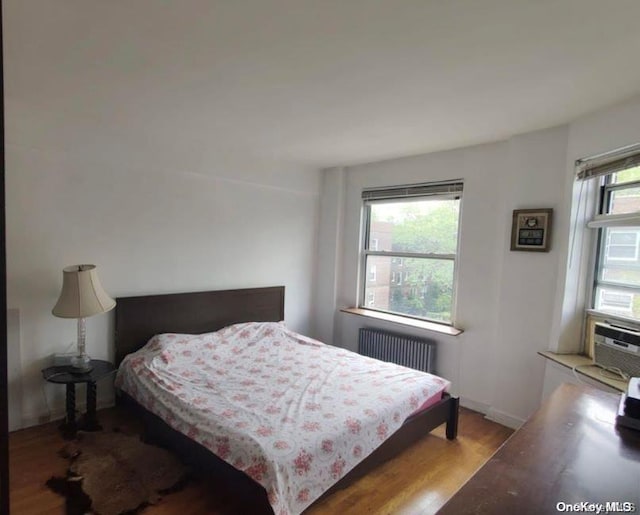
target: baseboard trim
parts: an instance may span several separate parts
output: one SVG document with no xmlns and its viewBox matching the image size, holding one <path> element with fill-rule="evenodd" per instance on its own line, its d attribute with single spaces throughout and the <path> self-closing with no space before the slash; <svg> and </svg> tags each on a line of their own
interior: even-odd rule
<svg viewBox="0 0 640 515">
<path fill-rule="evenodd" d="M 525 421 L 524 419 L 509 414 L 493 408 L 490 408 L 485 415 L 487 419 L 498 423 L 505 426 L 513 429 L 517 429 L 523 425 Z"/>
<path fill-rule="evenodd" d="M 486 415 L 490 408 L 488 404 L 477 401 L 461 396 L 460 399 L 460 406 L 464 407 L 473 411 L 475 411 Z"/>
<path fill-rule="evenodd" d="M 484 414 L 486 419 L 487 419 L 513 429 L 518 429 L 525 421 L 520 418 L 493 408 L 490 405 L 467 398 L 461 396 L 460 401 L 460 405 L 468 409 Z"/>
</svg>

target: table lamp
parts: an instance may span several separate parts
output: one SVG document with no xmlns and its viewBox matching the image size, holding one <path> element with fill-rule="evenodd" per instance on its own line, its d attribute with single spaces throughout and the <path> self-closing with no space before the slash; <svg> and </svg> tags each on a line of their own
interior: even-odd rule
<svg viewBox="0 0 640 515">
<path fill-rule="evenodd" d="M 53 316 L 64 318 L 77 318 L 77 355 L 72 357 L 71 362 L 72 373 L 86 373 L 91 371 L 91 358 L 87 355 L 85 346 L 86 332 L 85 318 L 91 316 L 106 312 L 114 308 L 117 303 L 104 290 L 99 280 L 95 265 L 87 264 L 69 266 L 63 269 L 63 284 L 60 296 L 52 311 Z"/>
</svg>

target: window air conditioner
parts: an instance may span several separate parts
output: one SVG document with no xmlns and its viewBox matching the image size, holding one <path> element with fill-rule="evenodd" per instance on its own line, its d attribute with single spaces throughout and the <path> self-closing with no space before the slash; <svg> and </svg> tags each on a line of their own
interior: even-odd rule
<svg viewBox="0 0 640 515">
<path fill-rule="evenodd" d="M 640 332 L 606 323 L 595 323 L 594 336 L 594 362 L 599 365 L 606 368 L 616 368 L 629 376 L 640 376 Z"/>
</svg>

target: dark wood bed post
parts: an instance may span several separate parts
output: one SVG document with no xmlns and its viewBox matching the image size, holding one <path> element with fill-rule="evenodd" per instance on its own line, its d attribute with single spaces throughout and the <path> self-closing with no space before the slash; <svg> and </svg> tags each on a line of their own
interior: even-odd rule
<svg viewBox="0 0 640 515">
<path fill-rule="evenodd" d="M 450 440 L 456 439 L 458 430 L 459 399 L 458 397 L 451 397 L 449 405 L 449 415 L 446 424 L 446 438 Z"/>
<path fill-rule="evenodd" d="M 3 76 L 2 11 L 2 1 L 0 0 L 0 223 L 2 227 L 2 233 L 0 237 L 0 273 L 2 277 L 0 284 L 0 296 L 2 305 L 0 309 L 0 331 L 2 335 L 2 343 L 0 343 L 0 513 L 9 514 L 9 472 L 8 423 L 8 398 L 7 383 L 8 377 L 7 364 L 7 311 L 6 288 L 6 251 L 5 180 L 4 123 L 4 99 Z"/>
</svg>

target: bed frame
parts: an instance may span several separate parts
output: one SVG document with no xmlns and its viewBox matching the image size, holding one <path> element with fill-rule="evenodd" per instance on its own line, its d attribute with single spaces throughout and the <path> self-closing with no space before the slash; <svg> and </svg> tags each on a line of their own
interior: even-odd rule
<svg viewBox="0 0 640 515">
<path fill-rule="evenodd" d="M 196 334 L 214 331 L 235 323 L 254 321 L 284 321 L 284 286 L 117 298 L 115 339 L 116 365 L 120 364 L 126 355 L 139 349 L 154 335 L 166 332 Z M 264 489 L 241 472 L 233 468 L 204 447 L 169 427 L 165 422 L 139 405 L 130 397 L 123 392 L 119 392 L 118 403 L 132 407 L 144 420 L 146 438 L 177 451 L 184 461 L 198 468 L 232 480 L 236 491 L 242 491 L 243 496 L 253 495 L 256 500 L 252 512 L 271 512 Z M 436 427 L 446 422 L 446 438 L 456 439 L 458 422 L 458 399 L 445 393 L 440 401 L 426 410 L 407 419 L 402 427 L 369 456 L 360 463 L 323 495 L 321 499 L 338 489 L 345 487 L 377 466 L 395 456 Z"/>
</svg>

